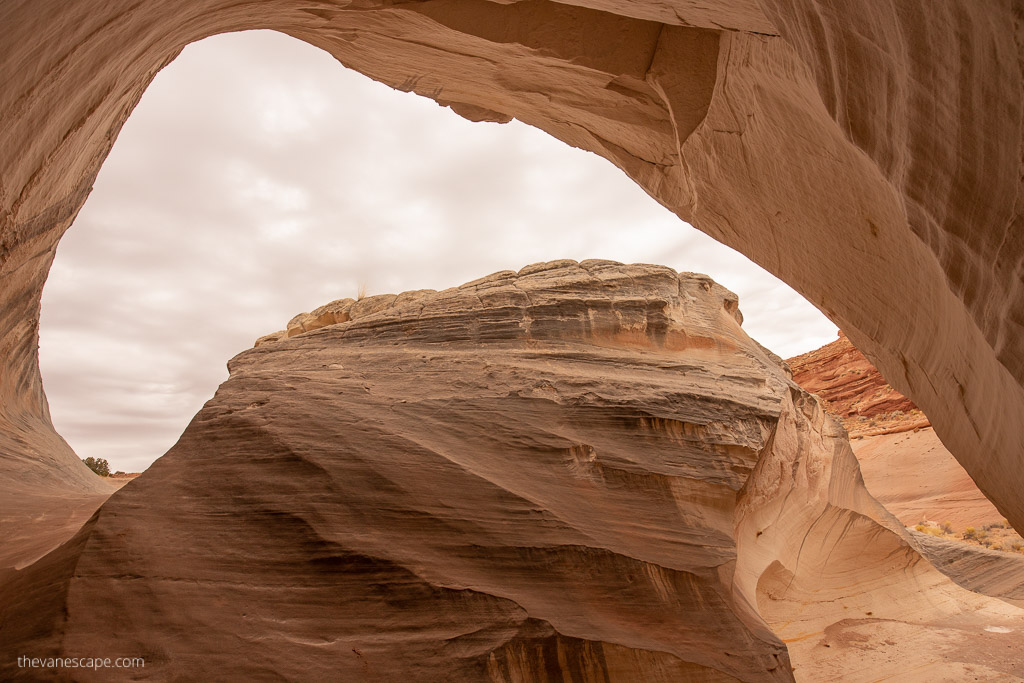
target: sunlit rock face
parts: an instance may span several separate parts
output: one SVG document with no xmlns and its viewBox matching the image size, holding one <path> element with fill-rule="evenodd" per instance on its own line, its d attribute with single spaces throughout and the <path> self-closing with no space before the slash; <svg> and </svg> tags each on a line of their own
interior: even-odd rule
<svg viewBox="0 0 1024 683">
<path fill-rule="evenodd" d="M 175 680 L 214 670 L 225 679 L 584 681 L 790 680 L 860 666 L 877 654 L 873 672 L 899 674 L 905 662 L 880 639 L 857 640 L 857 648 L 821 646 L 829 627 L 884 623 L 926 638 L 952 623 L 978 631 L 983 623 L 1021 632 L 1024 611 L 957 587 L 923 560 L 899 523 L 866 493 L 844 431 L 790 379 L 782 362 L 743 333 L 737 297 L 705 276 L 604 261 L 558 261 L 495 274 L 457 288 L 333 302 L 292 322 L 229 362 L 230 378 L 192 421 L 179 442 L 144 474 L 110 498 L 71 541 L 31 567 L 8 577 L 0 591 L 0 639 L 18 651 L 45 654 L 116 651 L 146 658 L 146 675 Z M 973 662 L 933 647 L 920 665 L 928 672 Z"/>
<path fill-rule="evenodd" d="M 58 240 L 81 206 L 117 133 L 153 76 L 190 42 L 221 32 L 261 28 L 277 29 L 329 51 L 343 63 L 389 85 L 430 97 L 469 119 L 501 121 L 514 117 L 611 160 L 659 201 L 698 228 L 745 253 L 816 303 L 880 369 L 889 382 L 923 409 L 948 447 L 1016 528 L 1024 528 L 1024 388 L 1024 231 L 1020 226 L 1023 21 L 1016 3 L 1006 0 L 733 0 L 712 3 L 675 0 L 504 1 L 436 0 L 415 3 L 272 0 L 255 5 L 216 0 L 67 2 L 6 2 L 0 12 L 5 37 L 0 49 L 0 150 L 0 447 L 6 472 L 36 468 L 57 494 L 86 488 L 84 469 L 51 430 L 35 354 L 40 293 Z"/>
</svg>

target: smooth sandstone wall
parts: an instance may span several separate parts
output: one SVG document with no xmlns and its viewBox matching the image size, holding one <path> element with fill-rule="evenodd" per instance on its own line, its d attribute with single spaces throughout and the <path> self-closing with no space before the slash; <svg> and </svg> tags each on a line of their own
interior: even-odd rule
<svg viewBox="0 0 1024 683">
<path fill-rule="evenodd" d="M 504 121 L 514 117 L 611 160 L 660 202 L 697 227 L 743 252 L 796 288 L 834 320 L 892 383 L 927 413 L 943 441 L 1016 529 L 1024 529 L 1024 387 L 1024 232 L 1021 225 L 1022 11 L 1008 0 L 740 0 L 708 4 L 683 0 L 591 0 L 569 4 L 543 1 L 429 0 L 420 3 L 191 0 L 187 2 L 23 0 L 0 5 L 0 121 L 0 463 L 9 482 L 76 491 L 90 486 L 87 472 L 50 424 L 37 361 L 39 298 L 57 243 L 79 210 L 116 135 L 154 75 L 189 43 L 224 31 L 277 29 L 333 53 L 339 61 L 389 85 L 429 97 L 470 119 Z"/>
</svg>

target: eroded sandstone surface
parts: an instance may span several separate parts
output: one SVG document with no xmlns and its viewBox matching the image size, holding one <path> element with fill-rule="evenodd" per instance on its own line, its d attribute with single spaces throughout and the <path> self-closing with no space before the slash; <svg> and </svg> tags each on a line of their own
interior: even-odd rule
<svg viewBox="0 0 1024 683">
<path fill-rule="evenodd" d="M 1021 554 L 1021 538 L 1006 526 L 1001 514 L 982 493 L 929 426 L 927 418 L 908 399 L 888 385 L 875 368 L 841 333 L 837 340 L 818 349 L 787 360 L 795 381 L 805 389 L 819 396 L 827 412 L 840 419 L 852 437 L 851 444 L 859 461 L 866 488 L 884 507 L 906 525 L 928 560 L 960 585 L 1019 606 L 1024 606 L 1024 558 Z M 996 640 L 983 644 L 996 654 L 1003 648 Z"/>
<path fill-rule="evenodd" d="M 189 43 L 221 32 L 274 28 L 326 50 L 344 64 L 393 87 L 419 93 L 473 120 L 506 121 L 513 117 L 608 158 L 668 209 L 777 274 L 830 316 L 894 385 L 928 414 L 939 436 L 1005 516 L 1024 529 L 1024 333 L 1024 232 L 1021 228 L 1024 88 L 1024 25 L 1019 4 L 1010 0 L 606 0 L 433 0 L 397 3 L 381 0 L 277 0 L 245 5 L 229 0 L 104 0 L 86 3 L 57 0 L 12 0 L 0 6 L 0 119 L 0 455 L 5 473 L 38 467 L 54 492 L 80 495 L 85 471 L 52 430 L 41 385 L 36 353 L 40 293 L 57 244 L 82 204 L 118 132 L 154 75 Z"/>
<path fill-rule="evenodd" d="M 967 526 L 981 527 L 986 524 L 1002 522 L 1003 518 L 996 508 L 987 500 L 967 474 L 940 442 L 932 429 L 925 429 L 873 436 L 852 440 L 852 447 L 860 462 L 869 491 L 905 524 L 913 526 L 923 521 L 949 522 L 960 532 Z"/>
<path fill-rule="evenodd" d="M 907 398 L 891 387 L 872 364 L 840 332 L 839 339 L 820 348 L 787 360 L 795 382 L 821 399 L 827 412 L 839 418 L 850 435 L 868 490 L 891 512 L 905 524 L 913 526 L 922 521 L 949 522 L 957 530 L 1002 522 L 1003 517 L 944 446 L 930 425 L 928 418 Z"/>
<path fill-rule="evenodd" d="M 991 663 L 974 646 L 996 636 L 1021 651 L 1024 610 L 958 587 L 924 560 L 913 537 L 866 492 L 845 433 L 815 399 L 792 382 L 782 361 L 745 335 L 736 297 L 705 276 L 603 261 L 559 261 L 494 274 L 458 288 L 338 301 L 302 316 L 229 362 L 230 376 L 163 459 L 111 497 L 68 544 L 0 582 L 0 643 L 36 655 L 113 651 L 146 659 L 146 676 L 175 680 L 213 671 L 224 679 L 561 681 L 820 680 L 841 670 L 849 680 L 904 674 L 909 662 L 925 681 L 971 672 L 1008 676 L 1023 664 L 1017 653 Z M 80 680 L 111 680 L 106 672 L 76 674 Z M 3 676 L 25 675 L 3 660 Z M 926 648 L 901 651 L 907 639 Z"/>
</svg>

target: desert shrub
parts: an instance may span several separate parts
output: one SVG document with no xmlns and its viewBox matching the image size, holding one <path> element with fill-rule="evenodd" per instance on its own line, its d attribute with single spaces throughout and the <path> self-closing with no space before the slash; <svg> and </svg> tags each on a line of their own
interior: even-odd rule
<svg viewBox="0 0 1024 683">
<path fill-rule="evenodd" d="M 977 531 L 974 527 L 970 526 L 966 527 L 963 533 L 963 539 L 977 539 Z"/>
<path fill-rule="evenodd" d="M 926 528 L 924 524 L 918 524 L 914 527 L 916 531 L 920 532 L 924 532 Z"/>
<path fill-rule="evenodd" d="M 954 531 L 950 521 L 943 521 L 940 527 L 943 533 L 950 534 Z"/>
<path fill-rule="evenodd" d="M 1010 546 L 1013 551 L 1018 552 L 1024 552 L 1024 542 L 1020 541 L 1013 541 Z"/>
<path fill-rule="evenodd" d="M 99 476 L 106 477 L 110 476 L 109 464 L 107 460 L 102 458 L 93 458 L 92 456 L 83 459 L 84 464 Z"/>
</svg>

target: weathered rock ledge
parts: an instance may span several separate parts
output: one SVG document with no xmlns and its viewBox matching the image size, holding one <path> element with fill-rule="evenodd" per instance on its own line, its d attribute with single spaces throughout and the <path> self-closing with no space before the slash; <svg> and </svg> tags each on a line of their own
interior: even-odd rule
<svg viewBox="0 0 1024 683">
<path fill-rule="evenodd" d="M 672 317 L 684 299 L 695 303 L 695 295 L 682 292 L 684 287 L 697 287 L 721 300 L 721 307 L 742 325 L 737 296 L 704 275 L 688 273 L 679 276 L 670 268 L 655 265 L 629 266 L 606 260 L 587 260 L 580 263 L 568 259 L 526 266 L 519 271 L 502 271 L 441 292 L 429 289 L 333 301 L 308 313 L 301 313 L 288 322 L 287 329 L 257 339 L 256 346 L 304 334 L 326 326 L 347 323 L 344 336 L 389 336 L 401 325 L 400 338 L 410 341 L 481 341 L 541 339 L 584 339 L 629 345 L 654 345 L 674 351 L 694 345 L 712 348 L 717 340 L 707 337 L 687 337 L 684 326 Z M 672 291 L 678 279 L 678 291 Z"/>
</svg>

